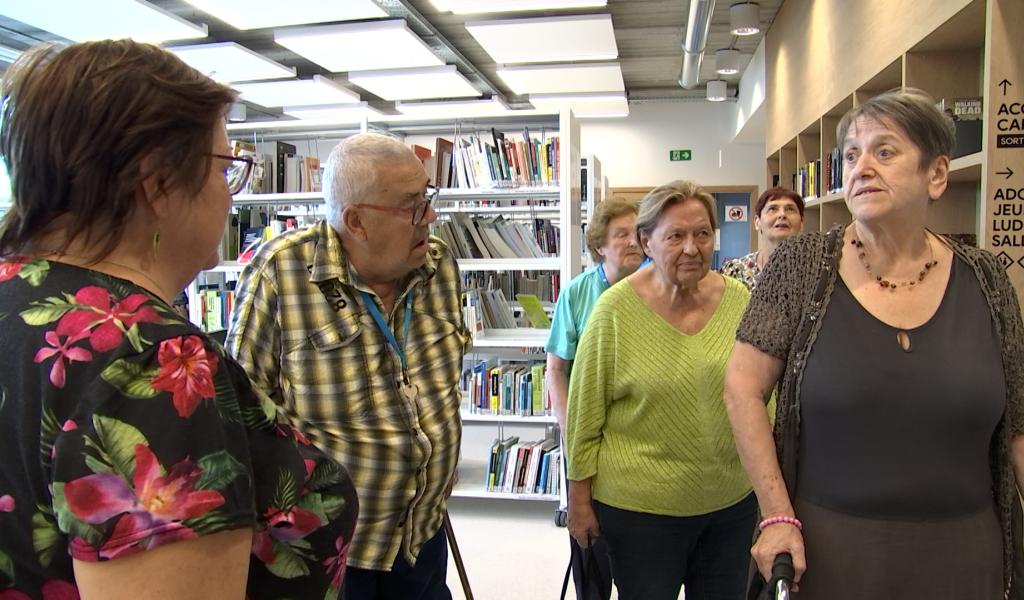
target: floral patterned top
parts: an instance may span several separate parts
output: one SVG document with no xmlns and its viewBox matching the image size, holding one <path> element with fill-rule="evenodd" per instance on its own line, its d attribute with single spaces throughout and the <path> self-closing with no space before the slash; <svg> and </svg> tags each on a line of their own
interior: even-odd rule
<svg viewBox="0 0 1024 600">
<path fill-rule="evenodd" d="M 246 596 L 251 599 L 338 597 L 358 509 L 355 491 L 346 471 L 315 448 L 297 431 L 277 420 L 274 404 L 251 386 L 243 370 L 220 346 L 150 294 L 130 282 L 87 269 L 50 261 L 11 258 L 0 261 L 0 354 L 7 357 L 0 376 L 0 600 L 78 599 L 71 562 L 112 560 L 180 540 L 246 527 L 255 530 Z"/>
<path fill-rule="evenodd" d="M 745 284 L 749 290 L 753 290 L 761 271 L 757 264 L 757 250 L 747 255 L 727 261 L 721 266 L 719 270 L 721 274 L 736 279 Z"/>
</svg>

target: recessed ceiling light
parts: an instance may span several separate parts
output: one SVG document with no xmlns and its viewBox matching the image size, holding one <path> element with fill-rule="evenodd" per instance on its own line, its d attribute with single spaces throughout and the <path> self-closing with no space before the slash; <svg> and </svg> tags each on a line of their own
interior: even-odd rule
<svg viewBox="0 0 1024 600">
<path fill-rule="evenodd" d="M 397 69 L 352 72 L 348 74 L 348 81 L 385 100 L 407 100 L 441 98 L 476 97 L 482 94 L 452 64 L 439 67 L 425 67 L 410 69 Z"/>
<path fill-rule="evenodd" d="M 577 118 L 600 118 L 623 117 L 628 116 L 629 112 L 627 99 L 624 93 L 581 93 L 579 94 L 531 94 L 528 99 L 537 109 L 554 111 L 558 111 L 566 107 L 571 109 Z"/>
<path fill-rule="evenodd" d="M 508 106 L 500 97 L 493 97 L 489 99 L 462 100 L 427 102 L 396 102 L 396 109 L 403 114 L 425 118 L 461 118 L 504 115 L 510 111 Z"/>
<path fill-rule="evenodd" d="M 620 65 L 616 62 L 608 63 L 561 64 L 510 66 L 499 66 L 496 70 L 499 77 L 517 94 L 563 93 L 625 91 Z"/>
<path fill-rule="evenodd" d="M 297 118 L 308 120 L 331 120 L 339 122 L 350 121 L 357 122 L 365 117 L 382 115 L 380 111 L 371 107 L 365 102 L 350 104 L 326 105 L 295 107 L 287 107 L 282 109 L 283 114 Z"/>
<path fill-rule="evenodd" d="M 285 2 L 278 0 L 184 0 L 190 4 L 241 30 L 316 23 L 381 18 L 388 17 L 387 13 L 371 0 L 348 0 L 328 2 L 321 0 L 289 0 Z"/>
<path fill-rule="evenodd" d="M 241 95 L 242 99 L 265 107 L 306 106 L 332 104 L 346 104 L 359 102 L 359 95 L 320 75 L 315 75 L 312 79 L 301 80 L 297 79 L 281 81 L 238 84 L 233 86 Z"/>
<path fill-rule="evenodd" d="M 746 3 L 733 4 L 730 8 L 730 25 L 732 34 L 741 36 L 754 35 L 760 32 L 760 24 L 759 5 L 754 2 L 744 2 Z"/>
<path fill-rule="evenodd" d="M 408 28 L 404 19 L 284 29 L 275 31 L 274 38 L 276 42 L 332 72 L 342 72 L 429 66 L 441 66 L 445 63 L 434 54 L 430 47 Z"/>
<path fill-rule="evenodd" d="M 542 63 L 599 60 L 612 60 L 618 57 L 618 53 L 611 16 L 607 14 L 594 14 L 537 18 L 479 21 L 465 22 L 466 29 L 492 58 L 497 63 Z"/>
<path fill-rule="evenodd" d="M 286 67 L 234 42 L 217 43 L 167 48 L 192 67 L 220 82 L 236 82 L 295 77 L 295 69 Z"/>
<path fill-rule="evenodd" d="M 432 0 L 436 8 L 443 11 L 448 11 L 458 14 L 469 14 L 526 11 L 551 10 L 581 8 L 602 7 L 607 5 L 607 0 Z"/>
<path fill-rule="evenodd" d="M 75 42 L 91 40 L 129 38 L 137 41 L 157 43 L 170 40 L 203 38 L 207 36 L 206 25 L 196 25 L 165 10 L 141 0 L 105 0 L 101 2 L 87 2 L 80 0 L 52 0 L 45 2 L 37 0 L 4 1 L 0 11 L 5 16 Z"/>
</svg>

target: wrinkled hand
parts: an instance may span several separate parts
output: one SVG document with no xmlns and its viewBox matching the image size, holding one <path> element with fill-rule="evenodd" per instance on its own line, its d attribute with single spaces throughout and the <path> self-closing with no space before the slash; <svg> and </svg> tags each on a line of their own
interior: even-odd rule
<svg viewBox="0 0 1024 600">
<path fill-rule="evenodd" d="M 772 566 L 776 556 L 782 553 L 787 552 L 791 554 L 795 571 L 794 584 L 799 582 L 806 569 L 806 561 L 801 531 L 795 526 L 784 522 L 766 526 L 750 551 L 758 566 L 759 571 L 766 581 L 770 580 L 772 575 Z"/>
<path fill-rule="evenodd" d="M 588 503 L 570 503 L 568 510 L 568 528 L 571 535 L 576 540 L 580 547 L 585 548 L 589 547 L 600 535 L 598 521 L 592 505 Z"/>
</svg>

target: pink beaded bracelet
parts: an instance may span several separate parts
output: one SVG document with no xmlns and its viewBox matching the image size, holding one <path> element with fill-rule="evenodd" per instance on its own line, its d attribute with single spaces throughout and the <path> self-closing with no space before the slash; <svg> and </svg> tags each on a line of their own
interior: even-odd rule
<svg viewBox="0 0 1024 600">
<path fill-rule="evenodd" d="M 782 523 L 790 524 L 796 527 L 797 529 L 802 531 L 802 522 L 798 519 L 794 517 L 784 516 L 767 517 L 758 524 L 758 529 L 762 530 L 771 525 Z"/>
</svg>

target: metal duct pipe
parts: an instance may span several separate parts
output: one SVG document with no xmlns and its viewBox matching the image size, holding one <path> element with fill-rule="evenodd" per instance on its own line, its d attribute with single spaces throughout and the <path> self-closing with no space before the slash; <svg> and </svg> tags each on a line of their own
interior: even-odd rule
<svg viewBox="0 0 1024 600">
<path fill-rule="evenodd" d="M 698 83 L 701 63 L 706 46 L 711 20 L 715 6 L 715 0 L 690 0 L 689 15 L 683 46 L 682 67 L 678 82 L 683 88 L 692 89 Z"/>
</svg>

